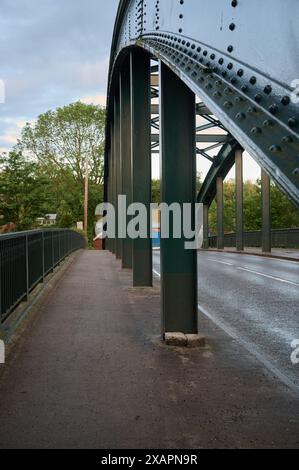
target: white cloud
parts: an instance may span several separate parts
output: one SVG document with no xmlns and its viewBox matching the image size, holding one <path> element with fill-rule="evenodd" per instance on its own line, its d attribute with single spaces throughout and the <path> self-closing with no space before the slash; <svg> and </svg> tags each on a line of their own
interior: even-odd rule
<svg viewBox="0 0 299 470">
<path fill-rule="evenodd" d="M 94 95 L 86 96 L 80 99 L 81 102 L 86 104 L 90 104 L 97 105 L 106 106 L 106 95 L 96 94 L 98 95 Z"/>
<path fill-rule="evenodd" d="M 17 139 L 20 138 L 23 127 L 25 126 L 28 121 L 24 119 L 2 118 L 0 121 L 8 125 L 0 136 L 0 141 L 2 145 L 7 145 L 7 147 L 3 147 L 2 146 L 1 151 L 8 151 L 17 143 Z M 28 122 L 32 122 L 34 121 L 30 121 Z"/>
</svg>

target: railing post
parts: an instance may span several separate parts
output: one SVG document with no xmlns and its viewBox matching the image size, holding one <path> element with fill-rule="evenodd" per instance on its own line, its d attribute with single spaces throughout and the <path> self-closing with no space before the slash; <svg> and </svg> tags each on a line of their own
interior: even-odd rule
<svg viewBox="0 0 299 470">
<path fill-rule="evenodd" d="M 183 203 L 190 203 L 193 211 L 195 207 L 196 188 L 195 123 L 195 95 L 177 76 L 173 71 L 161 63 L 160 91 L 161 129 L 161 202 L 167 204 L 178 203 L 182 209 Z M 171 221 L 170 225 L 169 238 L 165 239 L 161 236 L 161 285 L 162 309 L 162 334 L 174 332 L 181 332 L 187 334 L 196 334 L 198 330 L 197 314 L 198 310 L 197 287 L 197 250 L 184 248 L 186 240 L 183 233 L 180 238 L 175 238 Z M 163 223 L 161 219 L 161 234 L 163 230 Z"/>
<path fill-rule="evenodd" d="M 151 102 L 150 79 L 150 55 L 146 52 L 140 49 L 136 49 L 131 52 L 130 60 L 131 80 L 131 106 L 132 170 L 132 203 L 141 203 L 147 208 L 147 238 L 133 240 L 133 286 L 152 286 L 152 246 L 150 220 L 151 220 L 150 208 L 151 200 Z"/>
<path fill-rule="evenodd" d="M 204 249 L 208 249 L 209 247 L 209 206 L 206 204 L 204 204 L 203 207 L 203 247 Z"/>
<path fill-rule="evenodd" d="M 59 252 L 58 259 L 58 264 L 60 264 L 61 260 L 61 240 L 60 231 L 58 231 L 58 254 Z"/>
<path fill-rule="evenodd" d="M 236 247 L 237 251 L 244 251 L 244 232 L 243 209 L 243 149 L 239 148 L 235 152 L 235 159 L 236 181 Z"/>
<path fill-rule="evenodd" d="M 54 231 L 52 231 L 51 241 L 52 255 L 52 267 L 51 272 L 55 271 L 54 270 Z"/>
<path fill-rule="evenodd" d="M 42 265 L 43 275 L 42 279 L 44 283 L 45 275 L 45 244 L 44 235 L 44 231 L 42 231 Z"/>
<path fill-rule="evenodd" d="M 122 172 L 122 194 L 126 196 L 127 200 L 126 210 L 129 207 L 132 201 L 132 181 L 131 174 L 132 170 L 131 157 L 131 101 L 130 78 L 130 60 L 129 56 L 123 64 L 120 74 L 120 136 L 121 150 Z M 132 241 L 126 234 L 126 238 L 123 241 L 123 248 L 122 267 L 125 269 L 132 269 Z M 128 221 L 126 217 L 126 226 Z"/>
<path fill-rule="evenodd" d="M 222 250 L 224 249 L 224 205 L 223 184 L 223 178 L 221 177 L 217 177 L 217 231 L 217 249 Z"/>
<path fill-rule="evenodd" d="M 25 265 L 26 275 L 26 299 L 28 302 L 29 296 L 29 236 L 27 233 L 25 236 L 25 255 L 26 261 Z"/>
<path fill-rule="evenodd" d="M 271 213 L 270 190 L 270 179 L 267 173 L 262 169 L 261 173 L 262 195 L 262 252 L 271 252 Z"/>
</svg>

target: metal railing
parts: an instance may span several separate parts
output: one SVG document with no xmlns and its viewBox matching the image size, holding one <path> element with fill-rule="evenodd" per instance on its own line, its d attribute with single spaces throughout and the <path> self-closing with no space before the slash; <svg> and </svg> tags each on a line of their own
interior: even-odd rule
<svg viewBox="0 0 299 470">
<path fill-rule="evenodd" d="M 66 229 L 54 230 L 40 230 L 23 232 L 0 235 L 0 323 L 4 321 L 18 304 L 22 301 L 27 299 L 30 292 L 38 283 L 44 280 L 45 276 L 51 272 L 64 258 L 74 251 L 83 248 L 85 244 L 84 236 L 74 231 Z"/>
<path fill-rule="evenodd" d="M 294 228 L 292 229 L 276 229 L 271 231 L 271 243 L 273 248 L 283 248 L 294 249 L 299 248 L 299 228 Z M 261 247 L 262 243 L 262 231 L 252 231 L 250 232 L 244 232 L 244 243 L 246 247 Z M 225 234 L 224 239 L 224 247 L 236 247 L 236 233 L 231 233 L 229 234 Z M 217 236 L 213 236 L 209 238 L 209 245 L 212 249 L 217 247 Z"/>
</svg>

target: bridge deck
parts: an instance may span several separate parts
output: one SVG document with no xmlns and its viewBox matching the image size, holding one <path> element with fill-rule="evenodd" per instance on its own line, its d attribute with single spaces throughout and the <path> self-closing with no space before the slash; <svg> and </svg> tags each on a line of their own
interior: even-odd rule
<svg viewBox="0 0 299 470">
<path fill-rule="evenodd" d="M 299 447 L 299 398 L 273 377 L 239 345 L 206 319 L 201 319 L 201 329 L 208 337 L 209 348 L 205 350 L 169 350 L 159 342 L 159 292 L 157 287 L 153 290 L 134 290 L 130 288 L 131 274 L 123 271 L 109 253 L 84 251 L 79 254 L 55 290 L 50 295 L 4 370 L 0 383 L 0 448 L 45 448 L 86 448 L 263 447 Z"/>
</svg>

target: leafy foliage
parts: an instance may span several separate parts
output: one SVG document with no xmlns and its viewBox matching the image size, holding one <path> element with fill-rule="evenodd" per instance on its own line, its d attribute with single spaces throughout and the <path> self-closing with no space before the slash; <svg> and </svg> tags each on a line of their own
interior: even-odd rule
<svg viewBox="0 0 299 470">
<path fill-rule="evenodd" d="M 271 208 L 272 228 L 277 229 L 292 228 L 299 227 L 299 213 L 295 206 L 293 205 L 274 183 L 271 183 Z M 244 231 L 252 231 L 261 230 L 261 182 L 259 179 L 257 182 L 247 181 L 244 184 Z M 235 181 L 224 181 L 224 225 L 225 233 L 230 233 L 235 231 L 235 207 L 236 203 L 235 196 Z M 209 228 L 211 233 L 215 235 L 217 232 L 217 211 L 216 202 L 214 201 L 211 206 L 209 213 Z"/>
<path fill-rule="evenodd" d="M 34 162 L 27 162 L 20 152 L 14 151 L 1 156 L 1 162 L 0 185 L 1 189 L 0 200 L 0 211 L 3 223 L 15 222 L 19 230 L 23 230 L 31 228 L 36 222 L 36 218 L 46 213 L 50 213 L 52 208 L 55 206 L 54 197 L 49 179 L 45 176 L 38 163 Z"/>
<path fill-rule="evenodd" d="M 0 213 L 3 218 L 3 222 L 16 222 L 18 230 L 35 227 L 37 217 L 41 217 L 48 213 L 57 213 L 57 223 L 59 227 L 74 227 L 77 221 L 83 221 L 84 210 L 85 161 L 87 157 L 89 164 L 89 224 L 88 231 L 90 240 L 94 237 L 95 207 L 102 201 L 103 195 L 104 161 L 104 140 L 105 110 L 99 106 L 89 105 L 78 102 L 53 111 L 49 111 L 39 116 L 36 123 L 32 125 L 28 123 L 23 129 L 22 136 L 14 150 L 8 154 L 2 154 L 1 163 L 0 181 L 1 185 Z"/>
</svg>

